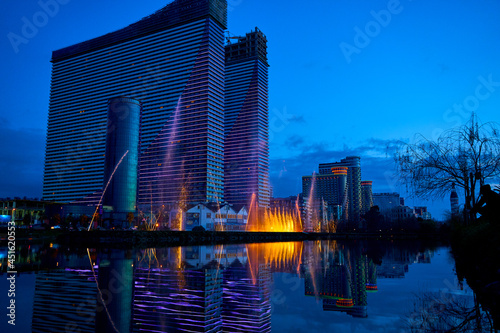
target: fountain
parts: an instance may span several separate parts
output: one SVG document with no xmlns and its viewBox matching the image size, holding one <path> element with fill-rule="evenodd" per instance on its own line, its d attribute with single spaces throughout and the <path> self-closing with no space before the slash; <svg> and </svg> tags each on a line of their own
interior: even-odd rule
<svg viewBox="0 0 500 333">
<path fill-rule="evenodd" d="M 107 189 L 115 173 L 119 166 L 122 162 L 128 153 L 129 151 L 127 150 L 121 158 L 115 167 L 104 189 L 98 204 L 92 218 L 87 231 L 90 231 L 91 228 L 94 220 L 97 215 L 97 212 L 100 206 Z"/>
</svg>

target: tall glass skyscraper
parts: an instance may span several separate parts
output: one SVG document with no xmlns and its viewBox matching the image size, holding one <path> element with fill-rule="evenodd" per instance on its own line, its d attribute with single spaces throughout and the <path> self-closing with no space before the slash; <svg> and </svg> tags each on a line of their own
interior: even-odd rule
<svg viewBox="0 0 500 333">
<path fill-rule="evenodd" d="M 254 194 L 256 203 L 261 207 L 268 207 L 270 199 L 269 172 L 269 151 L 268 140 L 269 136 L 268 111 L 268 79 L 267 40 L 264 34 L 258 28 L 242 37 L 232 37 L 238 40 L 225 46 L 226 55 L 225 70 L 225 137 L 224 192 L 226 201 L 232 204 L 248 206 Z"/>
<path fill-rule="evenodd" d="M 129 96 L 142 102 L 138 199 L 139 205 L 171 203 L 177 201 L 181 192 L 188 194 L 190 201 L 221 201 L 223 197 L 224 111 L 224 30 L 227 24 L 227 0 L 176 0 L 155 13 L 123 29 L 53 52 L 52 57 L 53 62 L 44 176 L 43 196 L 45 200 L 70 202 L 88 197 L 102 189 L 104 174 L 107 100 L 116 96 Z"/>
</svg>

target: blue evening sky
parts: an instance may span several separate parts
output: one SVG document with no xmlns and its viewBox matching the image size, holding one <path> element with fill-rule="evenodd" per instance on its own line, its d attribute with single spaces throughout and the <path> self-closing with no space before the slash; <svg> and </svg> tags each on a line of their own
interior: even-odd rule
<svg viewBox="0 0 500 333">
<path fill-rule="evenodd" d="M 483 122 L 500 120 L 500 2 L 495 0 L 389 0 L 322 0 L 300 1 L 229 0 L 229 29 L 232 35 L 241 35 L 257 27 L 267 35 L 270 67 L 269 78 L 271 140 L 270 144 L 271 174 L 274 196 L 295 195 L 301 191 L 301 176 L 317 171 L 318 163 L 336 161 L 348 155 L 361 155 L 363 180 L 374 180 L 373 192 L 405 192 L 405 186 L 397 184 L 393 175 L 393 151 L 398 140 L 409 141 L 417 132 L 431 138 L 448 128 L 464 123 L 473 109 Z M 0 18 L 1 94 L 3 106 L 0 110 L 2 158 L 0 162 L 0 197 L 17 196 L 41 197 L 45 137 L 50 89 L 51 51 L 119 29 L 144 17 L 165 5 L 169 1 L 161 0 L 135 1 L 59 0 L 59 8 L 48 16 L 41 15 L 41 4 L 54 2 L 50 0 L 34 1 L 3 0 L 1 6 Z M 408 205 L 427 204 L 437 219 L 449 206 L 449 202 L 406 200 Z M 38 23 L 37 31 L 22 31 L 26 21 Z M 11 42 L 15 35 L 24 38 L 23 43 Z M 464 105 L 461 112 L 454 111 L 453 104 Z"/>
</svg>

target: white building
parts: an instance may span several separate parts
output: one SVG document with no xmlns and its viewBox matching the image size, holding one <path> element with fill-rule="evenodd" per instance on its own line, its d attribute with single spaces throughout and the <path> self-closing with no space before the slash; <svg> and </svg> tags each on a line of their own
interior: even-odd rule
<svg viewBox="0 0 500 333">
<path fill-rule="evenodd" d="M 201 204 L 189 205 L 185 212 L 178 208 L 170 211 L 168 227 L 169 226 L 171 230 L 181 230 L 190 231 L 199 226 L 208 231 L 245 231 L 248 220 L 248 213 L 245 207 L 242 207 L 236 210 L 232 205 L 224 204 L 221 206 L 212 203 L 208 204 Z"/>
</svg>

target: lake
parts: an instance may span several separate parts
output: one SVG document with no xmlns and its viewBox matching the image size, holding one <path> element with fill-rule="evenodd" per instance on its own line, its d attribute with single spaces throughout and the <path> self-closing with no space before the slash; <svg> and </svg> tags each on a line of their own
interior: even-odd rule
<svg viewBox="0 0 500 333">
<path fill-rule="evenodd" d="M 16 330 L 3 319 L 0 327 L 2 332 L 262 332 L 405 332 L 424 323 L 435 322 L 446 303 L 454 302 L 473 306 L 474 296 L 468 285 L 459 283 L 454 270 L 455 266 L 449 247 L 412 241 L 330 241 L 318 241 L 159 248 L 135 250 L 97 249 L 69 249 L 53 244 L 24 246 L 18 249 L 16 288 Z M 2 310 L 8 306 L 7 292 L 9 285 L 4 272 L 0 279 Z M 3 248 L 2 263 L 2 270 L 7 265 Z"/>
</svg>

